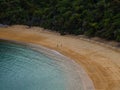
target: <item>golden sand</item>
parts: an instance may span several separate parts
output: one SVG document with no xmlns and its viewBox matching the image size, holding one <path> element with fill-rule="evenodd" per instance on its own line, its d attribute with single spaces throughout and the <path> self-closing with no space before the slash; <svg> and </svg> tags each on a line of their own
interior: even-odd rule
<svg viewBox="0 0 120 90">
<path fill-rule="evenodd" d="M 0 28 L 0 38 L 5 39 L 20 41 L 29 43 L 38 44 L 42 45 L 60 52 L 61 53 L 71 58 L 81 65 L 87 73 L 93 82 L 96 90 L 120 90 L 120 52 L 118 52 L 109 48 L 102 46 L 98 44 L 94 43 L 79 39 L 74 36 L 67 35 L 65 36 L 60 36 L 58 33 L 47 31 L 41 28 L 35 27 L 29 28 L 26 26 L 14 25 L 16 26 L 12 26 L 5 28 Z"/>
</svg>

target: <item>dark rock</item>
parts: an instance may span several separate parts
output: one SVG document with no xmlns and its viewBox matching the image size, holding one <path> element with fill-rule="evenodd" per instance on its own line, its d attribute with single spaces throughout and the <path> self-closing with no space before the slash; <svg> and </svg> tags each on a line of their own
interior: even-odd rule
<svg viewBox="0 0 120 90">
<path fill-rule="evenodd" d="M 0 24 L 0 27 L 8 27 L 8 25 L 2 24 Z"/>
</svg>

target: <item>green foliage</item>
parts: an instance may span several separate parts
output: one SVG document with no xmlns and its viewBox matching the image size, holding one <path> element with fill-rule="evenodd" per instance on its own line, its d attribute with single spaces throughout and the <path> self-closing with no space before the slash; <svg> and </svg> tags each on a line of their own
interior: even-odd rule
<svg viewBox="0 0 120 90">
<path fill-rule="evenodd" d="M 115 36 L 115 40 L 120 42 L 120 29 L 118 29 L 117 31 L 116 29 Z"/>
<path fill-rule="evenodd" d="M 67 33 L 77 35 L 84 34 L 90 37 L 97 36 L 107 39 L 112 40 L 120 41 L 120 1 L 118 0 L 0 0 L 0 23 L 7 24 L 25 24 L 30 26 L 34 25 L 42 27 L 49 29 L 55 30 L 61 33 L 61 35 L 63 35 Z"/>
<path fill-rule="evenodd" d="M 86 36 L 93 37 L 95 32 L 92 28 L 91 30 L 89 30 L 84 33 Z"/>
</svg>

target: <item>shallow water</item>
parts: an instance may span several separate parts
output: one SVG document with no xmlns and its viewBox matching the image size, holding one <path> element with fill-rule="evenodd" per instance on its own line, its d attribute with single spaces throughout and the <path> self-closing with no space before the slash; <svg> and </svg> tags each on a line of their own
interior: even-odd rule
<svg viewBox="0 0 120 90">
<path fill-rule="evenodd" d="M 0 90 L 67 90 L 67 84 L 66 76 L 64 71 L 59 65 L 55 65 L 56 61 L 52 59 L 41 53 L 31 49 L 29 47 L 22 45 L 12 43 L 8 42 L 0 42 Z"/>
</svg>

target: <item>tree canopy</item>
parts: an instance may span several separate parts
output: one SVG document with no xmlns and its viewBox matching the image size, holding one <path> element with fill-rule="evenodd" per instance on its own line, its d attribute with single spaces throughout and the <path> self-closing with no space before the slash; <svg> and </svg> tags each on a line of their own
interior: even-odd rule
<svg viewBox="0 0 120 90">
<path fill-rule="evenodd" d="M 120 41 L 120 0 L 0 0 L 0 23 L 7 24 L 22 24 L 29 25 L 38 26 L 53 30 L 60 32 L 62 34 L 66 33 L 71 34 L 79 35 L 82 34 L 92 37 L 96 36 L 110 40 L 113 40 Z"/>
</svg>

